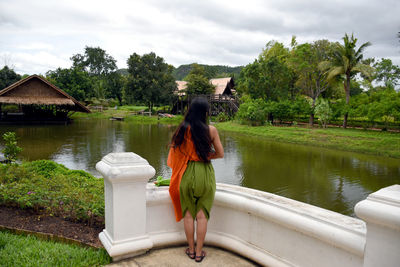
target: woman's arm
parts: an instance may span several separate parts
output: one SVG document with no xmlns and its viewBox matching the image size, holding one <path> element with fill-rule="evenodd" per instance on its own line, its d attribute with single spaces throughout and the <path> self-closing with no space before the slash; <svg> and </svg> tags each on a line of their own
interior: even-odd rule
<svg viewBox="0 0 400 267">
<path fill-rule="evenodd" d="M 214 147 L 215 153 L 212 153 L 210 157 L 210 159 L 223 158 L 224 156 L 224 150 L 221 143 L 217 129 L 213 126 L 209 126 L 210 134 L 211 139 L 213 147 Z"/>
</svg>

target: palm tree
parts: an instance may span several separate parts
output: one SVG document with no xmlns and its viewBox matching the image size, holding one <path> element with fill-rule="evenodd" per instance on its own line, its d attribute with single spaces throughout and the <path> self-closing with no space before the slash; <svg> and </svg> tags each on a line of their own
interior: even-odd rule
<svg viewBox="0 0 400 267">
<path fill-rule="evenodd" d="M 350 84 L 351 78 L 355 76 L 358 73 L 360 73 L 367 77 L 371 77 L 374 70 L 371 66 L 362 63 L 363 57 L 363 53 L 364 49 L 372 44 L 369 42 L 362 44 L 356 51 L 356 46 L 357 38 L 354 38 L 353 33 L 350 39 L 346 32 L 343 38 L 344 42 L 344 45 L 337 43 L 333 53 L 330 61 L 321 62 L 320 67 L 322 69 L 328 71 L 327 80 L 332 80 L 338 76 L 344 78 L 344 89 L 346 96 L 346 105 L 350 104 L 349 103 L 350 97 Z M 347 128 L 348 111 L 346 111 L 344 115 L 343 127 Z"/>
</svg>

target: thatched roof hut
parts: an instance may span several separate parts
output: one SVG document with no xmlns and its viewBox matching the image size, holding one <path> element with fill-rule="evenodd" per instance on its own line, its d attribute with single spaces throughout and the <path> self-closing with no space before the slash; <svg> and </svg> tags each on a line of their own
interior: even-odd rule
<svg viewBox="0 0 400 267">
<path fill-rule="evenodd" d="M 32 75 L 15 83 L 0 91 L 0 104 L 34 105 L 56 106 L 65 110 L 90 113 L 90 110 L 63 91 L 43 78 L 37 75 Z"/>
</svg>

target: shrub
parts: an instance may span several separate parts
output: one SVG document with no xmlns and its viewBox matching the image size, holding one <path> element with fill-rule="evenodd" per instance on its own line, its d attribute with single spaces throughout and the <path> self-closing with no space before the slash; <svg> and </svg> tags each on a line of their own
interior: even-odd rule
<svg viewBox="0 0 400 267">
<path fill-rule="evenodd" d="M 92 224 L 104 222 L 104 188 L 103 179 L 95 178 L 91 174 L 78 170 L 70 170 L 64 166 L 48 160 L 40 160 L 16 165 L 3 165 L 0 169 L 0 204 L 25 208 L 29 208 L 39 212 L 62 217 L 77 221 L 83 221 Z"/>
<path fill-rule="evenodd" d="M 347 109 L 346 110 L 346 105 L 345 100 L 341 99 L 338 100 L 334 102 L 333 103 L 332 101 L 330 106 L 332 111 L 331 119 L 333 119 L 335 120 L 344 115 Z"/>
<path fill-rule="evenodd" d="M 5 147 L 2 151 L 7 162 L 13 163 L 14 162 L 18 159 L 18 155 L 22 150 L 23 149 L 17 146 L 17 141 L 16 134 L 13 132 L 5 132 L 7 133 L 3 134 L 3 138 L 5 142 Z"/>
<path fill-rule="evenodd" d="M 285 121 L 285 120 L 292 121 L 294 117 L 294 113 L 292 109 L 292 102 L 291 102 L 288 100 L 284 100 L 282 101 L 276 102 L 272 105 L 270 110 L 273 115 L 274 118 L 279 119 L 280 122 Z"/>
<path fill-rule="evenodd" d="M 264 125 L 267 117 L 267 114 L 266 103 L 261 99 L 254 100 L 250 99 L 246 99 L 240 106 L 237 113 L 236 114 L 236 119 L 240 121 L 239 122 L 243 124 L 260 125 Z"/>
<path fill-rule="evenodd" d="M 321 98 L 317 100 L 317 103 L 315 109 L 315 113 L 319 120 L 322 124 L 325 129 L 332 115 L 332 111 L 329 105 L 328 101 L 325 100 Z"/>
<path fill-rule="evenodd" d="M 294 116 L 309 116 L 312 111 L 311 107 L 312 103 L 312 99 L 310 99 L 310 102 L 307 98 L 300 96 L 298 96 L 294 101 L 291 108 Z"/>
</svg>

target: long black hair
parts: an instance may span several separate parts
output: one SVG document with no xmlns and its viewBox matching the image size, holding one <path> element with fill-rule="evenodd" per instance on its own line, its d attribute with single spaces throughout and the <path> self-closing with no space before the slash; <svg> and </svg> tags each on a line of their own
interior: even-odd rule
<svg viewBox="0 0 400 267">
<path fill-rule="evenodd" d="M 209 131 L 209 127 L 207 123 L 207 117 L 209 109 L 209 105 L 207 100 L 202 97 L 195 97 L 192 101 L 188 110 L 181 124 L 179 125 L 172 138 L 171 145 L 175 148 L 179 148 L 184 141 L 185 133 L 190 125 L 191 136 L 195 146 L 196 152 L 200 159 L 205 162 L 211 161 L 208 158 L 211 151 L 211 139 Z"/>
</svg>

